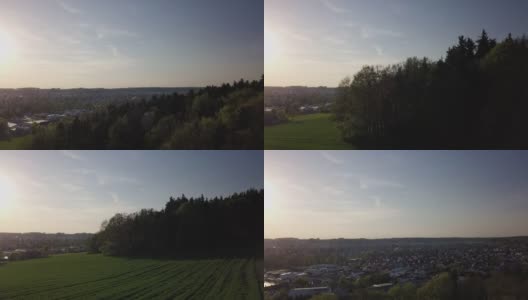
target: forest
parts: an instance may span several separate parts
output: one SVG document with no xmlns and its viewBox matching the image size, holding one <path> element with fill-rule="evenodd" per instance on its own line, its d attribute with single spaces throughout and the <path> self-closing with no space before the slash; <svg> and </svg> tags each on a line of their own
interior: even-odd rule
<svg viewBox="0 0 528 300">
<path fill-rule="evenodd" d="M 491 39 L 484 29 L 476 41 L 464 36 L 459 37 L 458 44 L 449 48 L 445 57 L 437 61 L 426 58 L 410 58 L 400 64 L 385 66 L 365 66 L 351 79 L 346 77 L 339 85 L 334 110 L 335 118 L 345 140 L 363 149 L 516 149 L 528 147 L 528 126 L 525 120 L 528 109 L 528 38 L 524 36 L 515 38 L 510 34 L 501 42 Z"/>
<path fill-rule="evenodd" d="M 42 126 L 34 125 L 31 134 L 30 149 L 40 150 L 47 149 L 225 149 L 263 149 L 263 97 L 264 77 L 257 81 L 249 81 L 241 80 L 232 84 L 224 84 L 220 86 L 210 86 L 197 90 L 192 89 L 187 92 L 153 96 L 151 99 L 99 106 L 91 111 L 78 116 Z M 7 120 L 0 118 L 0 140 L 10 139 Z"/>
<path fill-rule="evenodd" d="M 92 253 L 100 253 L 116 256 L 181 258 L 186 257 L 263 257 L 263 211 L 264 191 L 251 189 L 244 192 L 236 193 L 226 197 L 216 197 L 208 199 L 202 196 L 197 198 L 188 198 L 183 195 L 177 198 L 170 198 L 163 210 L 144 209 L 134 214 L 117 214 L 110 219 L 103 222 L 100 231 L 93 236 L 89 243 L 89 248 Z"/>
</svg>

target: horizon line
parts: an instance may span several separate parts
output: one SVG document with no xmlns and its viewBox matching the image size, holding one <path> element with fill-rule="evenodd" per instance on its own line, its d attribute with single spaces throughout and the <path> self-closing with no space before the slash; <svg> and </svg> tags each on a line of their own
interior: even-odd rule
<svg viewBox="0 0 528 300">
<path fill-rule="evenodd" d="M 72 233 L 62 232 L 41 232 L 33 231 L 29 231 L 27 232 L 0 232 L 0 236 L 2 234 L 65 234 L 69 235 L 82 234 L 94 234 L 96 233 L 88 232 L 76 232 Z"/>
<path fill-rule="evenodd" d="M 328 86 L 322 85 L 318 86 L 300 85 L 286 85 L 282 86 L 274 85 L 266 85 L 263 87 L 268 88 L 299 88 L 297 87 L 306 88 L 339 88 L 339 86 Z"/>
<path fill-rule="evenodd" d="M 491 236 L 487 237 L 483 236 L 461 236 L 429 237 L 395 237 L 373 238 L 315 238 L 301 238 L 291 237 L 269 238 L 263 238 L 266 240 L 295 239 L 300 240 L 320 240 L 324 241 L 333 240 L 376 240 L 399 239 L 484 239 L 507 238 L 528 238 L 528 235 L 515 235 L 509 236 Z"/>
<path fill-rule="evenodd" d="M 157 89 L 180 88 L 194 88 L 192 89 L 208 87 L 206 85 L 204 86 L 140 86 L 118 87 L 69 87 L 65 88 L 55 87 L 46 88 L 38 87 L 22 87 L 10 88 L 0 87 L 0 90 L 16 90 L 29 89 L 50 90 L 75 90 L 79 89 L 94 90 L 107 89 L 105 90 L 126 89 Z"/>
</svg>

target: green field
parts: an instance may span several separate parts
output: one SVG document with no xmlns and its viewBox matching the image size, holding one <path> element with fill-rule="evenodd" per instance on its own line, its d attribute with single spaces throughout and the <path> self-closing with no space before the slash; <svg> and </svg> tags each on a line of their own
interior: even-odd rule
<svg viewBox="0 0 528 300">
<path fill-rule="evenodd" d="M 331 119 L 331 114 L 310 114 L 308 115 L 296 116 L 287 123 L 273 126 L 265 127 L 264 131 L 265 135 L 264 141 L 265 149 L 295 149 L 299 150 L 304 149 L 334 150 L 353 149 L 353 146 L 344 142 L 336 125 Z"/>
<path fill-rule="evenodd" d="M 28 135 L 21 137 L 11 138 L 10 140 L 0 141 L 0 150 L 12 150 L 29 149 L 31 144 L 32 136 L 33 135 Z"/>
<path fill-rule="evenodd" d="M 178 260 L 130 259 L 87 254 L 82 253 L 52 256 L 47 258 L 8 263 L 0 266 L 0 299 L 262 299 L 262 276 L 256 275 L 262 271 L 257 271 L 261 264 L 249 259 Z"/>
</svg>

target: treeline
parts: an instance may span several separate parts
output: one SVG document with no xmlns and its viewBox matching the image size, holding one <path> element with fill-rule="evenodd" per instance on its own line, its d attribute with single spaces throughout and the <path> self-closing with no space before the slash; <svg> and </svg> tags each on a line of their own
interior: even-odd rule
<svg viewBox="0 0 528 300">
<path fill-rule="evenodd" d="M 37 250 L 30 250 L 26 251 L 12 252 L 4 253 L 0 252 L 0 261 L 16 261 L 27 260 L 31 259 L 44 258 L 50 256 L 45 251 Z M 7 257 L 7 260 L 4 260 L 4 257 Z"/>
<path fill-rule="evenodd" d="M 282 123 L 288 122 L 288 116 L 283 108 L 275 108 L 273 109 L 268 111 L 264 111 L 264 125 L 267 126 L 276 125 Z M 1 125 L 1 120 L 0 123 Z M 1 133 L 1 128 L 0 131 Z"/>
<path fill-rule="evenodd" d="M 84 248 L 87 240 L 91 238 L 92 234 L 86 233 L 69 234 L 61 233 L 56 233 L 52 234 L 48 233 L 4 233 L 0 232 L 0 251 L 12 251 L 18 249 L 23 249 L 30 250 L 39 249 L 43 250 L 75 247 L 76 248 Z"/>
<path fill-rule="evenodd" d="M 225 84 L 218 87 L 210 86 L 197 91 L 192 90 L 185 94 L 178 94 L 155 96 L 149 101 L 132 102 L 104 107 L 71 120 L 34 128 L 31 148 L 36 149 L 263 149 L 263 93 L 264 77 L 260 80 L 252 82 L 241 80 L 232 84 Z"/>
<path fill-rule="evenodd" d="M 161 211 L 143 209 L 137 213 L 129 214 L 117 214 L 109 220 L 103 222 L 101 230 L 90 240 L 89 250 L 96 253 L 101 252 L 108 255 L 127 256 L 183 257 L 188 256 L 221 257 L 263 257 L 263 211 L 264 191 L 251 189 L 241 193 L 236 193 L 227 197 L 218 197 L 207 199 L 203 197 L 195 198 L 188 198 L 184 196 L 172 198 Z"/>
<path fill-rule="evenodd" d="M 410 300 L 427 300 L 431 299 L 440 300 L 470 300 L 493 299 L 528 299 L 528 278 L 526 273 L 518 272 L 511 272 L 495 273 L 488 277 L 474 276 L 459 276 L 452 273 L 445 272 L 437 275 L 422 286 L 418 287 L 411 283 L 399 284 L 395 285 L 386 292 L 366 288 L 373 284 L 384 282 L 371 278 L 359 279 L 355 282 L 350 282 L 342 278 L 338 284 L 342 288 L 351 290 L 349 299 Z"/>
<path fill-rule="evenodd" d="M 404 63 L 385 67 L 375 66 L 366 66 L 351 79 L 344 79 L 338 89 L 335 116 L 345 140 L 354 144 L 361 148 L 422 149 L 463 149 L 528 148 L 528 125 L 525 121 L 528 110 L 528 41 L 526 36 L 515 38 L 510 35 L 501 42 L 491 39 L 484 30 L 476 42 L 463 36 L 459 37 L 458 44 L 448 49 L 445 59 L 433 61 L 427 58 L 410 58 Z"/>
<path fill-rule="evenodd" d="M 94 100 L 83 95 L 82 96 L 70 97 L 67 98 L 59 94 L 53 93 L 53 90 L 35 90 L 29 89 L 27 90 L 0 90 L 0 116 L 8 119 L 16 117 L 21 117 L 28 115 L 43 113 L 61 113 L 66 110 L 75 109 L 93 109 L 98 106 L 108 104 L 112 101 L 106 101 Z"/>
</svg>

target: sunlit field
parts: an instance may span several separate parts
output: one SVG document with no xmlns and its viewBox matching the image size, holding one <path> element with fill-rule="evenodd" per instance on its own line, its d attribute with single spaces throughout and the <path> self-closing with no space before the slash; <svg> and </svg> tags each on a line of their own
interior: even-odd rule
<svg viewBox="0 0 528 300">
<path fill-rule="evenodd" d="M 353 146 L 348 144 L 343 141 L 340 133 L 335 123 L 331 119 L 331 114 L 322 113 L 320 114 L 314 114 L 298 116 L 294 117 L 287 123 L 273 126 L 265 127 L 265 149 L 271 149 L 353 149 Z"/>
<path fill-rule="evenodd" d="M 80 253 L 54 256 L 47 258 L 15 262 L 0 266 L 0 299 L 108 299 L 261 299 L 262 280 L 254 260 L 245 259 L 217 260 L 164 260 L 120 258 Z"/>
</svg>

